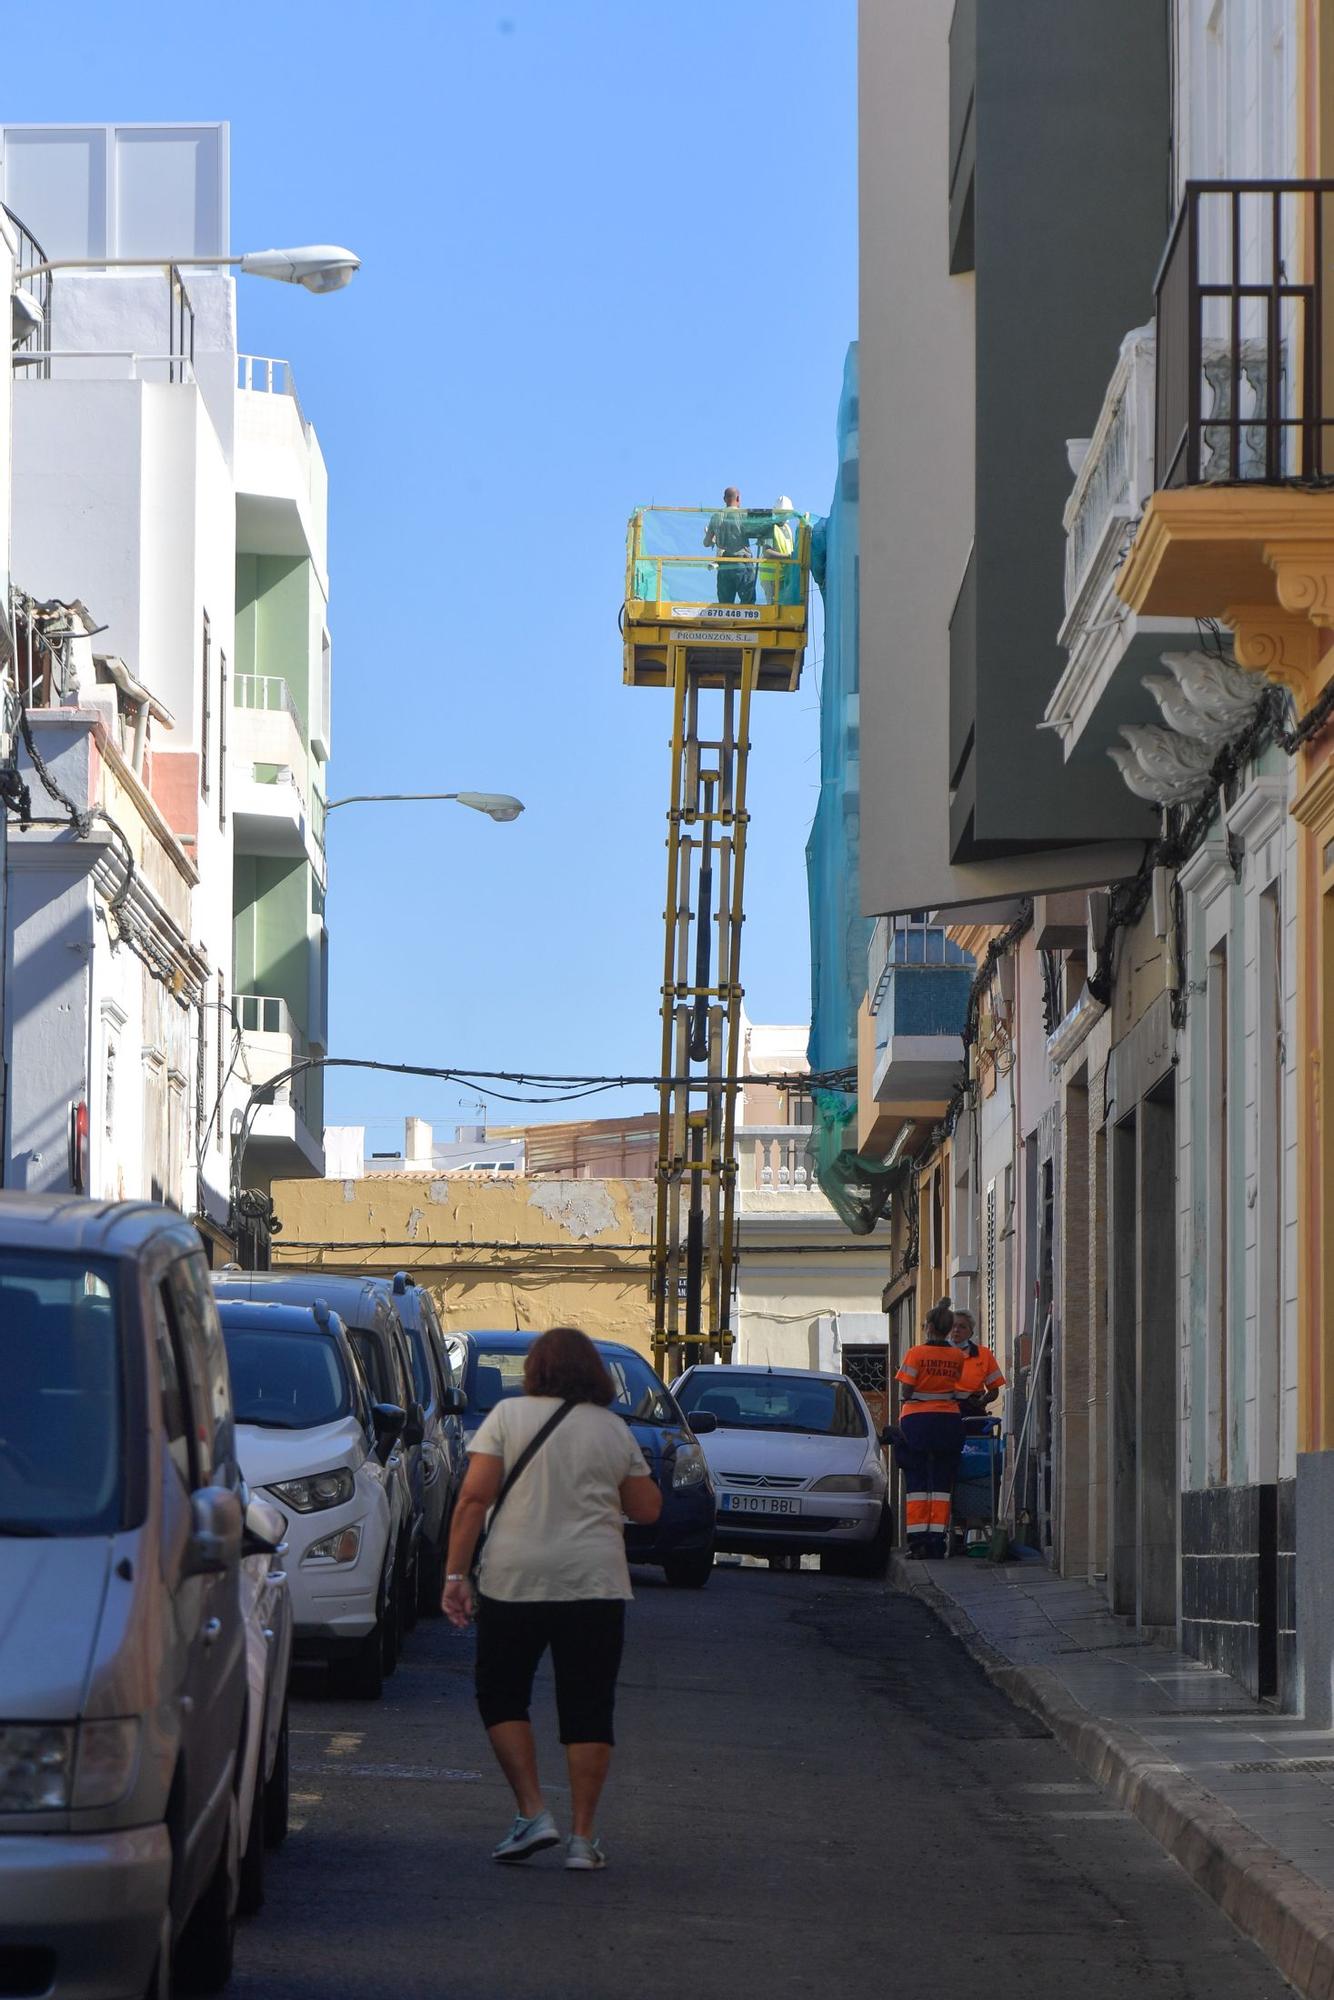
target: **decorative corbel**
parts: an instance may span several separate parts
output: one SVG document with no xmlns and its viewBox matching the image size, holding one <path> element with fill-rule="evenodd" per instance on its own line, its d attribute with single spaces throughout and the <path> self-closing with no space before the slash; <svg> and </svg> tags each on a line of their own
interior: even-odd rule
<svg viewBox="0 0 1334 2000">
<path fill-rule="evenodd" d="M 1262 550 L 1263 558 L 1276 574 L 1278 600 L 1285 610 L 1305 616 L 1314 626 L 1334 627 L 1334 547 L 1328 537 L 1306 540 L 1286 539 L 1282 542 L 1265 544 Z"/>
<path fill-rule="evenodd" d="M 1317 686 L 1317 670 L 1324 644 L 1322 628 L 1301 610 L 1266 604 L 1228 607 L 1223 619 L 1234 635 L 1233 653 L 1237 664 L 1291 689 L 1302 709 L 1309 705 Z"/>
</svg>

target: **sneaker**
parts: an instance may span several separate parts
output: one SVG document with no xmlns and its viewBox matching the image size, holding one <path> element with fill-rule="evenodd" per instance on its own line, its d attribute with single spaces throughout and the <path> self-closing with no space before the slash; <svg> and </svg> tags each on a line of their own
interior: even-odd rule
<svg viewBox="0 0 1334 2000">
<path fill-rule="evenodd" d="M 504 1863 L 521 1862 L 536 1853 L 559 1843 L 559 1833 L 550 1812 L 544 1811 L 530 1819 L 518 1815 L 509 1831 L 493 1850 L 493 1860 Z"/>
<path fill-rule="evenodd" d="M 607 1856 L 599 1838 L 574 1835 L 569 1838 L 565 1865 L 568 1870 L 585 1871 L 600 1870 L 606 1866 Z"/>
</svg>

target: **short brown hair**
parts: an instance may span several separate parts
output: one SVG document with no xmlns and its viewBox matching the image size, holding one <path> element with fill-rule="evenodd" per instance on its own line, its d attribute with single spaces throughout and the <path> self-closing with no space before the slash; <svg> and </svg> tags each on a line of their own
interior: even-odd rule
<svg viewBox="0 0 1334 2000">
<path fill-rule="evenodd" d="M 616 1392 L 610 1375 L 594 1344 L 581 1330 L 571 1327 L 557 1327 L 542 1334 L 529 1350 L 524 1369 L 524 1388 L 528 1395 L 556 1397 L 564 1401 L 590 1403 L 606 1407 L 614 1401 Z"/>
</svg>

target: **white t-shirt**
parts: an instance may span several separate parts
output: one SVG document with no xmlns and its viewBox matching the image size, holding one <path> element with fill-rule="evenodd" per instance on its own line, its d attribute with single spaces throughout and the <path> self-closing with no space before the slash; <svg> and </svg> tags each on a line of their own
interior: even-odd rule
<svg viewBox="0 0 1334 2000">
<path fill-rule="evenodd" d="M 649 1468 L 626 1422 L 604 1407 L 579 1403 L 544 1443 L 516 1481 L 485 1542 L 478 1584 L 483 1595 L 506 1601 L 566 1601 L 596 1599 L 629 1599 L 632 1595 L 626 1557 L 619 1487 L 627 1477 L 648 1475 Z M 470 1453 L 501 1457 L 506 1471 L 560 1405 L 557 1398 L 526 1395 L 503 1399 L 487 1416 L 471 1443 Z"/>
</svg>

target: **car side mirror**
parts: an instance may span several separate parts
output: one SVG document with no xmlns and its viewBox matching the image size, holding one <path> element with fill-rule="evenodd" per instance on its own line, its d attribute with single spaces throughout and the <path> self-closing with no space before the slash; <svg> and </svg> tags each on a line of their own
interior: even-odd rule
<svg viewBox="0 0 1334 2000">
<path fill-rule="evenodd" d="M 689 1427 L 697 1437 L 715 1432 L 718 1428 L 718 1420 L 715 1412 L 699 1411 L 687 1414 L 686 1420 Z"/>
<path fill-rule="evenodd" d="M 403 1432 L 407 1421 L 406 1413 L 402 1407 L 394 1404 L 376 1402 L 372 1407 L 372 1416 L 374 1427 L 377 1453 L 382 1463 L 387 1459 L 394 1445 Z"/>
<path fill-rule="evenodd" d="M 191 1497 L 192 1526 L 183 1564 L 183 1573 L 187 1576 L 220 1575 L 236 1565 L 241 1555 L 243 1532 L 243 1512 L 239 1494 L 228 1488 L 212 1486 L 197 1490 Z"/>
<path fill-rule="evenodd" d="M 894 1434 L 892 1426 L 883 1426 L 877 1435 L 881 1447 L 887 1449 L 891 1447 L 894 1441 Z"/>
<path fill-rule="evenodd" d="M 279 1509 L 271 1503 L 253 1496 L 245 1507 L 242 1546 L 242 1556 L 266 1555 L 279 1554 L 285 1544 L 286 1520 Z"/>
</svg>

